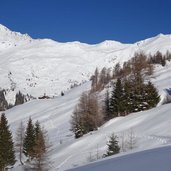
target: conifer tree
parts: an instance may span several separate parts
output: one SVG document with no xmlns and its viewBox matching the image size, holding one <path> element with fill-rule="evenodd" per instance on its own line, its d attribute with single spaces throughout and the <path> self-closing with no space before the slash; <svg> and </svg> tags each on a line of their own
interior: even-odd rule
<svg viewBox="0 0 171 171">
<path fill-rule="evenodd" d="M 15 105 L 23 104 L 25 101 L 24 95 L 19 91 L 16 95 Z"/>
<path fill-rule="evenodd" d="M 26 130 L 24 139 L 23 150 L 24 154 L 32 159 L 34 157 L 34 153 L 35 137 L 35 131 L 34 126 L 32 122 L 32 120 L 30 117 L 29 119 Z"/>
<path fill-rule="evenodd" d="M 117 141 L 118 137 L 116 135 L 112 134 L 109 141 L 107 145 L 108 146 L 107 153 L 106 152 L 105 157 L 108 156 L 110 156 L 116 154 L 120 152 L 120 148 L 118 144 L 118 139 Z"/>
<path fill-rule="evenodd" d="M 71 131 L 73 131 L 75 135 L 75 138 L 79 138 L 79 137 L 83 136 L 83 135 L 85 132 L 83 126 L 82 116 L 79 110 L 81 110 L 77 107 L 79 106 L 76 106 L 73 113 L 71 117 L 72 117 L 71 120 Z"/>
<path fill-rule="evenodd" d="M 153 84 L 149 81 L 147 85 L 146 86 L 146 95 L 145 99 L 146 97 L 146 101 L 148 104 L 149 108 L 155 107 L 158 103 L 160 101 L 160 97 L 157 91 L 157 90 Z"/>
<path fill-rule="evenodd" d="M 0 93 L 0 111 L 4 111 L 8 108 L 8 104 L 5 98 L 4 94 L 4 90 L 1 90 Z"/>
<path fill-rule="evenodd" d="M 10 133 L 8 122 L 4 113 L 1 115 L 0 124 L 0 170 L 4 171 L 3 170 L 9 165 L 11 165 L 11 166 L 15 164 L 15 155 L 13 142 L 12 137 L 11 131 Z"/>
<path fill-rule="evenodd" d="M 103 119 L 108 120 L 112 118 L 112 116 L 110 108 L 110 101 L 109 92 L 107 89 L 105 96 L 105 100 L 104 104 L 105 102 L 104 107 L 105 118 Z"/>
<path fill-rule="evenodd" d="M 116 117 L 122 115 L 124 112 L 123 99 L 124 101 L 123 96 L 124 98 L 123 94 L 124 96 L 123 90 L 123 86 L 120 78 L 118 78 L 116 84 L 116 86 L 114 87 L 110 101 L 110 105 L 111 111 L 115 118 Z"/>
<path fill-rule="evenodd" d="M 132 112 L 132 108 L 133 104 L 132 99 L 133 92 L 132 91 L 131 82 L 127 80 L 125 80 L 124 85 L 124 92 L 123 101 L 124 111 L 125 115 L 130 114 L 128 113 Z"/>
</svg>

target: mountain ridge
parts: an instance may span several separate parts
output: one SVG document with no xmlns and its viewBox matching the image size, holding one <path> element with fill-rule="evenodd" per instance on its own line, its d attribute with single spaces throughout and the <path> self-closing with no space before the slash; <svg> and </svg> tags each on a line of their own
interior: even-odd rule
<svg viewBox="0 0 171 171">
<path fill-rule="evenodd" d="M 171 49 L 171 35 L 159 35 L 155 37 L 140 41 L 133 44 L 125 44 L 115 41 L 107 40 L 98 44 L 90 45 L 85 43 L 81 43 L 77 41 L 73 42 L 60 43 L 50 39 L 33 39 L 26 34 L 22 35 L 21 33 L 13 32 L 4 26 L 0 24 L 0 76 L 1 80 L 0 87 L 7 90 L 6 99 L 13 104 L 15 95 L 20 90 L 22 93 L 31 95 L 37 98 L 45 94 L 52 97 L 59 95 L 61 91 L 68 91 L 72 86 L 81 84 L 89 80 L 97 66 L 100 70 L 104 67 L 113 68 L 116 63 L 122 64 L 133 56 L 135 52 L 143 51 L 148 54 L 149 53 L 155 54 L 158 50 L 165 54 L 167 50 Z M 14 91 L 11 89 L 13 85 Z"/>
</svg>

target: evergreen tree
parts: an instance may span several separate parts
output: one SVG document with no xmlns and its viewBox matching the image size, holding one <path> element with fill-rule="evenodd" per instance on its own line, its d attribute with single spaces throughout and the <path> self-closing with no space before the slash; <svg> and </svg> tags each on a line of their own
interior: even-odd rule
<svg viewBox="0 0 171 171">
<path fill-rule="evenodd" d="M 104 104 L 105 102 L 104 106 L 105 120 L 108 120 L 112 118 L 111 110 L 110 109 L 110 102 L 109 91 L 107 90 L 105 95 L 105 99 Z"/>
<path fill-rule="evenodd" d="M 106 152 L 105 157 L 108 156 L 110 156 L 116 154 L 120 152 L 120 148 L 118 144 L 118 139 L 117 141 L 118 137 L 113 134 L 112 134 L 110 138 L 109 143 L 106 145 L 108 146 L 107 153 Z"/>
<path fill-rule="evenodd" d="M 8 109 L 8 104 L 5 98 L 4 94 L 4 90 L 1 90 L 0 93 L 0 111 L 6 111 L 4 110 Z"/>
<path fill-rule="evenodd" d="M 32 122 L 32 120 L 30 117 L 29 119 L 26 130 L 24 140 L 23 146 L 23 150 L 24 154 L 32 159 L 34 157 L 34 153 L 35 137 L 35 131 L 34 126 Z"/>
<path fill-rule="evenodd" d="M 23 104 L 25 102 L 25 98 L 23 94 L 19 91 L 16 95 L 15 105 Z"/>
<path fill-rule="evenodd" d="M 125 80 L 124 85 L 124 90 L 123 103 L 124 111 L 125 115 L 126 115 L 132 112 L 132 108 L 133 104 L 132 99 L 133 94 L 132 90 L 132 86 L 130 81 Z"/>
<path fill-rule="evenodd" d="M 83 135 L 85 132 L 83 126 L 82 117 L 80 112 L 78 106 L 76 106 L 73 113 L 71 117 L 72 117 L 71 120 L 71 131 L 73 131 L 75 135 L 75 138 L 79 138 L 79 137 L 83 136 Z"/>
<path fill-rule="evenodd" d="M 15 164 L 15 155 L 13 142 L 12 137 L 11 131 L 10 133 L 8 122 L 4 113 L 1 115 L 0 126 L 0 170 L 5 170 L 3 169 L 9 165 L 11 165 L 11 166 Z"/>
<path fill-rule="evenodd" d="M 147 104 L 148 104 L 149 108 L 155 107 L 159 102 L 160 101 L 160 97 L 157 90 L 153 84 L 149 81 L 147 85 L 146 86 L 146 95 L 145 99 Z"/>
<path fill-rule="evenodd" d="M 118 78 L 116 84 L 116 86 L 114 87 L 110 101 L 110 107 L 111 111 L 114 116 L 114 117 L 121 116 L 124 112 L 124 108 L 123 103 L 124 99 L 123 99 L 124 97 L 123 86 L 120 78 Z"/>
</svg>

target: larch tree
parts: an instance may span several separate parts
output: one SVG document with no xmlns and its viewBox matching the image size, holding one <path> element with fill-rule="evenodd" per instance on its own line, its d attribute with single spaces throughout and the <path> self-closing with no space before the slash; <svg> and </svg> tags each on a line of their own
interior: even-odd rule
<svg viewBox="0 0 171 171">
<path fill-rule="evenodd" d="M 47 138 L 46 131 L 42 128 L 41 127 L 38 121 L 37 121 L 35 125 L 35 144 L 33 148 L 34 150 L 34 159 L 35 163 L 34 164 L 34 168 L 38 171 L 43 171 L 47 170 L 48 166 L 48 159 L 47 154 L 49 146 L 48 141 L 47 143 Z"/>
<path fill-rule="evenodd" d="M 99 108 L 98 101 L 96 95 L 88 92 L 89 93 L 83 93 L 80 98 L 79 102 L 74 111 L 71 118 L 71 130 L 75 133 L 75 137 L 78 138 L 84 134 L 94 130 L 97 130 L 98 126 L 99 126 L 102 124 L 103 118 Z"/>
<path fill-rule="evenodd" d="M 16 139 L 15 140 L 16 144 L 15 142 L 16 152 L 20 153 L 19 154 L 19 159 L 22 166 L 23 164 L 22 160 L 23 156 L 23 148 L 24 138 L 25 128 L 22 121 L 21 121 L 17 131 L 16 134 Z"/>
</svg>

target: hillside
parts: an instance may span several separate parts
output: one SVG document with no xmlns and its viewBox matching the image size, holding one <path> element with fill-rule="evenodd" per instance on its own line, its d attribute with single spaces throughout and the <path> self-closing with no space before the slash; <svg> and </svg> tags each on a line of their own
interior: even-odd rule
<svg viewBox="0 0 171 171">
<path fill-rule="evenodd" d="M 75 104 L 77 103 L 81 93 L 89 89 L 90 87 L 90 81 L 84 84 L 73 89 L 69 91 L 62 98 L 61 96 L 54 99 L 44 100 L 34 100 L 18 106 L 6 111 L 6 114 L 12 129 L 13 135 L 15 135 L 16 130 L 21 120 L 27 122 L 28 118 L 31 116 L 34 121 L 39 120 L 42 125 L 48 130 L 49 138 L 53 146 L 50 155 L 51 160 L 50 165 L 52 171 L 57 170 L 61 171 L 72 168 L 76 166 L 80 166 L 101 157 L 106 151 L 106 144 L 110 135 L 114 132 L 118 135 L 121 141 L 123 136 L 126 138 L 129 134 L 129 130 L 132 129 L 135 135 L 136 139 L 135 149 L 133 150 L 143 151 L 143 150 L 170 144 L 171 140 L 171 126 L 170 128 L 171 121 L 171 117 L 170 113 L 171 105 L 169 104 L 165 105 L 143 112 L 133 113 L 125 117 L 121 117 L 115 118 L 111 120 L 98 129 L 99 130 L 88 134 L 79 139 L 75 140 L 73 134 L 70 130 L 70 123 L 71 115 L 73 111 Z M 158 88 L 160 90 L 171 85 L 170 73 L 171 67 L 171 63 L 168 63 L 166 67 L 157 66 L 155 70 L 155 77 L 153 78 L 153 82 Z M 18 166 L 16 170 L 19 170 Z"/>
<path fill-rule="evenodd" d="M 127 161 L 127 165 L 119 169 L 131 168 L 135 158 L 139 157 L 136 167 L 140 166 L 142 159 L 146 166 L 148 161 L 143 159 L 148 155 L 152 157 L 149 159 L 151 166 L 145 170 L 150 168 L 154 171 L 159 168 L 157 164 L 152 165 L 162 159 L 163 164 L 160 166 L 166 166 L 163 171 L 169 171 L 168 160 L 171 141 L 171 116 L 170 112 L 171 108 L 171 104 L 161 105 L 166 99 L 164 88 L 171 88 L 171 62 L 167 61 L 166 66 L 155 65 L 154 73 L 150 78 L 158 90 L 161 96 L 161 100 L 157 107 L 147 111 L 132 113 L 125 117 L 119 117 L 112 119 L 103 125 L 96 131 L 89 133 L 78 139 L 75 139 L 73 134 L 70 130 L 70 123 L 72 112 L 80 97 L 81 93 L 90 89 L 91 83 L 89 80 L 96 67 L 112 67 L 118 62 L 122 63 L 132 57 L 135 52 L 142 51 L 153 54 L 157 51 L 164 53 L 171 48 L 171 35 L 166 35 L 160 34 L 155 37 L 140 41 L 133 44 L 125 44 L 114 41 L 105 41 L 101 43 L 92 45 L 78 42 L 59 43 L 49 39 L 33 39 L 26 34 L 17 33 L 10 30 L 4 26 L 0 24 L 0 88 L 5 89 L 8 102 L 14 103 L 15 94 L 20 90 L 22 93 L 31 95 L 37 98 L 45 94 L 54 98 L 41 100 L 37 99 L 32 100 L 24 104 L 13 107 L 5 112 L 7 117 L 14 137 L 19 124 L 22 120 L 25 124 L 30 116 L 35 123 L 37 119 L 48 132 L 50 142 L 52 145 L 49 155 L 51 163 L 49 162 L 50 171 L 63 171 L 75 167 L 87 164 L 98 159 L 101 159 L 107 148 L 106 144 L 110 135 L 114 132 L 119 138 L 122 149 L 122 153 L 115 157 L 108 160 L 102 160 L 102 162 L 86 166 L 80 169 L 88 169 L 97 168 L 99 170 L 104 168 L 110 171 L 110 166 L 113 167 L 113 160 L 118 166 L 118 170 L 121 162 Z M 135 139 L 134 149 L 132 151 L 125 145 L 129 138 L 131 130 Z M 17 162 L 13 169 L 15 171 L 24 170 Z M 62 91 L 66 92 L 64 96 L 58 96 Z M 163 159 L 155 157 L 160 153 Z M 79 85 L 71 89 L 72 85 Z M 109 164 L 109 168 L 106 168 L 105 164 Z M 165 145 L 167 147 L 158 148 Z M 143 151 L 148 149 L 150 151 Z"/>
<path fill-rule="evenodd" d="M 171 35 L 164 35 L 160 34 L 155 37 L 131 44 L 125 44 L 114 41 L 105 41 L 101 43 L 92 45 L 76 42 L 59 43 L 49 39 L 33 39 L 26 34 L 22 34 L 17 32 L 13 32 L 4 26 L 0 24 L 0 77 L 1 81 L 0 86 L 2 89 L 6 89 L 7 92 L 6 97 L 9 103 L 14 103 L 15 94 L 20 90 L 22 93 L 31 95 L 37 98 L 45 94 L 51 97 L 59 95 L 61 91 L 65 91 L 69 90 L 71 86 L 80 84 L 89 80 L 96 67 L 102 68 L 103 66 L 112 67 L 118 62 L 122 63 L 132 57 L 135 52 L 142 51 L 146 53 L 154 53 L 159 50 L 164 53 L 171 48 Z"/>
<path fill-rule="evenodd" d="M 74 169 L 71 169 L 71 171 L 106 171 L 104 170 L 111 171 L 115 170 L 120 171 L 125 171 L 129 170 L 134 171 L 145 171 L 143 170 L 150 171 L 170 171 L 171 169 L 170 163 L 171 153 L 171 147 L 169 146 L 165 146 L 167 147 L 164 147 L 148 150 L 140 152 L 132 153 L 134 154 L 129 154 L 122 156 L 118 157 L 114 157 L 109 159 L 97 162 L 89 165 Z"/>
</svg>

